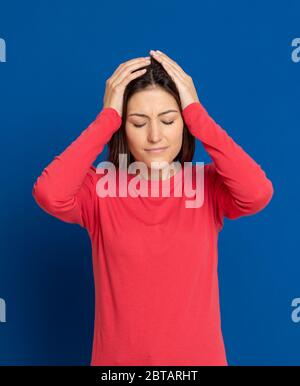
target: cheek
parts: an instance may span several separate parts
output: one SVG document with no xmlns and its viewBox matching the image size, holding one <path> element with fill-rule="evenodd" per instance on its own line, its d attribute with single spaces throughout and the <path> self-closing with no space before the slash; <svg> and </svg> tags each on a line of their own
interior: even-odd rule
<svg viewBox="0 0 300 386">
<path fill-rule="evenodd" d="M 126 128 L 126 136 L 128 145 L 130 149 L 134 150 L 139 151 L 139 150 L 144 142 L 144 140 L 142 132 L 138 133 L 137 132 L 136 130 L 131 130 L 130 128 Z"/>
<path fill-rule="evenodd" d="M 180 147 L 182 143 L 183 135 L 183 130 L 180 126 L 179 128 L 175 128 L 173 132 L 171 132 L 171 136 L 169 138 L 170 144 L 171 142 L 174 147 Z"/>
</svg>

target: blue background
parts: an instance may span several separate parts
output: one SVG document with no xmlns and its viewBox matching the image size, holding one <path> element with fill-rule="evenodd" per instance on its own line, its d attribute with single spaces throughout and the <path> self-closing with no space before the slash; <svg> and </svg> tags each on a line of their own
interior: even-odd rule
<svg viewBox="0 0 300 386">
<path fill-rule="evenodd" d="M 0 323 L 0 364 L 47 365 L 89 365 L 91 356 L 94 310 L 94 289 L 90 241 L 87 232 L 79 226 L 65 223 L 48 215 L 39 208 L 32 197 L 33 184 L 44 168 L 84 130 L 102 108 L 105 83 L 119 64 L 134 57 L 147 56 L 150 49 L 159 49 L 179 63 L 193 78 L 200 99 L 210 114 L 261 166 L 273 183 L 274 195 L 269 205 L 256 215 L 227 221 L 219 237 L 219 275 L 223 333 L 229 365 L 300 365 L 300 324 L 292 321 L 292 300 L 300 296 L 300 262 L 298 245 L 299 183 L 298 159 L 299 149 L 300 64 L 292 61 L 292 40 L 300 36 L 300 3 L 296 1 L 163 1 L 142 2 L 52 1 L 0 2 L 0 37 L 7 41 L 6 63 L 0 63 L 1 187 L 1 228 L 0 297 L 6 301 L 6 323 Z M 198 141 L 194 161 L 211 161 Z M 106 149 L 97 160 L 103 160 Z"/>
</svg>

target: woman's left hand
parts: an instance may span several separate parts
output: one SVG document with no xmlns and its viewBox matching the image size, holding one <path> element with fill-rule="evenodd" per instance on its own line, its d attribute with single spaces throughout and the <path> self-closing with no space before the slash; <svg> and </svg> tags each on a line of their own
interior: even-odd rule
<svg viewBox="0 0 300 386">
<path fill-rule="evenodd" d="M 195 102 L 199 102 L 198 96 L 193 82 L 192 77 L 185 73 L 181 67 L 173 60 L 164 53 L 158 50 L 154 51 L 150 50 L 150 54 L 160 63 L 161 63 L 164 68 L 170 76 L 175 83 L 179 92 L 181 103 L 182 110 L 191 103 Z"/>
</svg>

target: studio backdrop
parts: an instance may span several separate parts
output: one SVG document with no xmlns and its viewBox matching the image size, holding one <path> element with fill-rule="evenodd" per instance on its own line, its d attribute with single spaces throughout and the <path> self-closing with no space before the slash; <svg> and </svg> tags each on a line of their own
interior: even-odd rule
<svg viewBox="0 0 300 386">
<path fill-rule="evenodd" d="M 102 109 L 105 83 L 119 64 L 136 57 L 149 55 L 149 50 L 158 49 L 170 56 L 192 77 L 200 100 L 210 114 L 227 132 L 263 169 L 273 184 L 274 194 L 269 204 L 259 213 L 234 220 L 226 219 L 219 237 L 219 253 L 218 268 L 223 336 L 229 365 L 300 365 L 300 262 L 298 228 L 299 202 L 299 173 L 298 166 L 300 130 L 299 110 L 300 104 L 300 3 L 296 1 L 181 1 L 124 2 L 78 1 L 29 1 L 16 3 L 2 0 L 0 4 L 0 77 L 1 177 L 0 333 L 0 365 L 90 365 L 93 338 L 95 293 L 90 240 L 87 232 L 78 225 L 62 222 L 41 210 L 32 196 L 33 184 L 44 168 L 87 128 Z M 208 163 L 212 160 L 197 140 L 194 161 Z M 93 165 L 107 158 L 106 146 Z"/>
</svg>

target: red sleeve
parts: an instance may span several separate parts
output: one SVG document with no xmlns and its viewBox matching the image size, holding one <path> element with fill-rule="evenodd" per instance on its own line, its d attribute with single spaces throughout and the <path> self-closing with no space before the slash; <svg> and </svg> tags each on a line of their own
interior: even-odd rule
<svg viewBox="0 0 300 386">
<path fill-rule="evenodd" d="M 105 145 L 111 138 L 114 132 L 121 126 L 122 118 L 116 110 L 110 107 L 106 107 L 99 113 L 94 121 L 59 155 L 54 157 L 52 161 L 42 172 L 34 184 L 32 192 L 34 198 L 41 208 L 51 215 L 66 222 L 79 224 L 81 226 L 90 229 L 94 220 L 94 204 L 96 197 L 96 170 L 93 164 L 97 157 L 102 151 Z"/>
<path fill-rule="evenodd" d="M 193 102 L 184 108 L 182 112 L 184 120 L 193 135 L 200 140 L 213 162 L 208 165 L 208 174 L 210 182 L 212 185 L 212 193 L 216 219 L 218 227 L 222 229 L 224 216 L 230 219 L 234 219 L 246 215 L 252 215 L 263 209 L 269 202 L 273 195 L 273 186 L 271 181 L 267 178 L 265 173 L 260 166 L 244 151 L 242 147 L 235 142 L 209 115 L 203 106 L 200 102 Z"/>
</svg>

